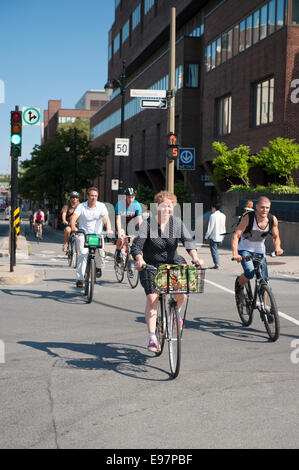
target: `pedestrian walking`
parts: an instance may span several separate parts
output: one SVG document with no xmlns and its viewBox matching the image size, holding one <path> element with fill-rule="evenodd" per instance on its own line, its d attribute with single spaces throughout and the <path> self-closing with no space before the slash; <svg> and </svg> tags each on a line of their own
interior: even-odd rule
<svg viewBox="0 0 299 470">
<path fill-rule="evenodd" d="M 205 240 L 209 240 L 210 249 L 212 258 L 214 263 L 214 268 L 217 269 L 219 268 L 219 261 L 218 248 L 221 246 L 224 236 L 223 234 L 226 232 L 226 216 L 220 210 L 220 204 L 216 203 L 211 206 L 212 213 L 209 219 L 208 227 L 205 236 Z"/>
</svg>

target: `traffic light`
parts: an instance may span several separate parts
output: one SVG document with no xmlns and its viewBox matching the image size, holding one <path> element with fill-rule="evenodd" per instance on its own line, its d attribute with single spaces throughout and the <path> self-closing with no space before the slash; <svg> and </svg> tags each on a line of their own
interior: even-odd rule
<svg viewBox="0 0 299 470">
<path fill-rule="evenodd" d="M 178 152 L 179 146 L 177 136 L 173 133 L 169 133 L 168 136 L 168 158 L 174 160 L 178 157 Z"/>
<path fill-rule="evenodd" d="M 11 156 L 16 157 L 20 157 L 21 155 L 22 137 L 22 112 L 15 110 L 16 111 L 11 111 Z"/>
</svg>

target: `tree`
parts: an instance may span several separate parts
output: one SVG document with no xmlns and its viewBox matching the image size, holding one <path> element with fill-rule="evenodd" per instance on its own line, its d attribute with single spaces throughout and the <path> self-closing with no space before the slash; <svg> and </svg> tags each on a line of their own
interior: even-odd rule
<svg viewBox="0 0 299 470">
<path fill-rule="evenodd" d="M 181 204 L 185 203 L 189 203 L 193 200 L 192 199 L 189 187 L 182 181 L 178 181 L 178 182 L 174 184 L 174 192 L 177 197 L 178 203 Z"/>
<path fill-rule="evenodd" d="M 74 126 L 67 129 L 59 129 L 51 139 L 47 140 L 44 144 L 35 146 L 31 154 L 31 159 L 25 161 L 20 164 L 20 169 L 19 190 L 23 197 L 33 200 L 42 200 L 46 198 L 61 207 L 66 193 L 71 192 L 74 188 L 74 149 L 67 153 L 65 149 L 66 144 L 73 142 L 74 134 Z M 78 128 L 77 133 L 78 180 L 78 191 L 90 185 L 97 176 L 101 175 L 102 171 L 102 165 L 109 151 L 109 147 L 105 146 L 97 148 L 92 147 L 89 139 L 84 130 Z"/>
<path fill-rule="evenodd" d="M 264 147 L 255 157 L 251 158 L 255 164 L 263 166 L 267 174 L 277 174 L 278 176 L 286 178 L 287 185 L 294 186 L 294 182 L 292 176 L 292 170 L 299 167 L 299 144 L 295 142 L 295 139 L 290 139 L 278 137 L 274 140 L 270 141 L 268 147 Z"/>
<path fill-rule="evenodd" d="M 229 180 L 229 178 L 239 178 L 246 187 L 250 186 L 248 175 L 248 172 L 251 166 L 250 161 L 250 147 L 241 145 L 231 150 L 230 151 L 225 143 L 215 142 L 213 144 L 213 150 L 217 157 L 212 161 L 214 168 L 212 178 L 215 184 L 219 183 L 222 179 L 228 179 L 233 185 L 233 182 Z"/>
<path fill-rule="evenodd" d="M 150 208 L 150 204 L 154 202 L 154 193 L 153 189 L 148 186 L 147 186 L 140 184 L 139 184 L 136 191 L 136 200 L 138 200 L 138 202 L 148 206 L 148 208 Z"/>
</svg>

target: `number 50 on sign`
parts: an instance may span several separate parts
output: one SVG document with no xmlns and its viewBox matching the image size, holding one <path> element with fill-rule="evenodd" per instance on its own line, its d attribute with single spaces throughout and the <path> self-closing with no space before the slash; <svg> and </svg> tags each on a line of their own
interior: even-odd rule
<svg viewBox="0 0 299 470">
<path fill-rule="evenodd" d="M 114 151 L 115 156 L 129 156 L 129 142 L 130 142 L 128 138 L 116 138 L 115 141 L 115 153 Z"/>
</svg>

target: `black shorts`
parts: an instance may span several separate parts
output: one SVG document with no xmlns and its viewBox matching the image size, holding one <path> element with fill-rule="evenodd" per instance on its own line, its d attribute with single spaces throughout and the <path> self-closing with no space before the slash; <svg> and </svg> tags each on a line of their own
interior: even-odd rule
<svg viewBox="0 0 299 470">
<path fill-rule="evenodd" d="M 144 289 L 146 295 L 148 295 L 156 292 L 154 285 L 154 280 L 156 276 L 157 272 L 153 270 L 147 269 L 143 269 L 145 270 L 140 271 L 140 282 L 142 286 Z M 171 262 L 163 263 L 164 264 L 187 264 L 186 260 L 181 256 L 177 255 L 174 260 L 170 263 Z M 150 264 L 152 263 L 147 263 Z"/>
</svg>

